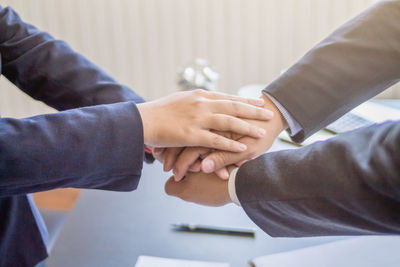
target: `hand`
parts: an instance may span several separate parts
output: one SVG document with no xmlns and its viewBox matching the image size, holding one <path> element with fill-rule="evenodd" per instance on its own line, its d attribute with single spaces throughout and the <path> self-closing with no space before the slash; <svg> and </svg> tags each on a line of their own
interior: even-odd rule
<svg viewBox="0 0 400 267">
<path fill-rule="evenodd" d="M 205 158 L 209 154 L 213 151 L 209 148 L 199 147 L 189 147 L 185 148 L 166 148 L 162 156 L 162 161 L 161 161 L 164 165 L 164 171 L 169 171 L 173 169 L 174 177 L 175 181 L 179 181 L 186 175 L 187 171 L 196 172 L 201 171 L 201 159 Z M 213 131 L 216 133 L 229 139 L 236 140 L 243 136 L 234 134 L 227 132 L 223 132 Z M 215 172 L 217 175 L 224 179 L 228 179 L 229 174 L 225 167 Z"/>
<path fill-rule="evenodd" d="M 273 117 L 273 113 L 262 108 L 263 101 L 246 99 L 238 97 L 200 90 L 181 92 L 153 101 L 137 105 L 142 118 L 144 131 L 144 140 L 146 145 L 154 147 L 172 147 L 195 146 L 207 147 L 234 152 L 245 151 L 248 147 L 238 142 L 224 137 L 210 131 L 210 130 L 229 131 L 256 138 L 259 138 L 265 135 L 264 130 L 243 120 L 243 119 L 268 120 Z"/>
<path fill-rule="evenodd" d="M 210 173 L 232 164 L 241 163 L 245 161 L 253 159 L 268 151 L 268 150 L 272 145 L 274 141 L 281 132 L 288 127 L 286 122 L 279 110 L 267 96 L 263 95 L 262 97 L 265 102 L 265 108 L 273 111 L 275 115 L 273 119 L 267 122 L 254 121 L 253 124 L 263 127 L 266 130 L 267 134 L 264 138 L 256 139 L 248 137 L 241 137 L 238 141 L 247 145 L 249 150 L 239 153 L 234 153 L 222 151 L 213 152 L 202 161 L 201 166 L 202 171 L 206 173 Z"/>
<path fill-rule="evenodd" d="M 186 175 L 185 179 L 178 182 L 174 181 L 174 178 L 172 177 L 166 182 L 165 187 L 165 191 L 168 195 L 178 197 L 185 201 L 191 202 L 203 205 L 216 207 L 225 205 L 231 203 L 232 201 L 229 195 L 228 186 L 228 181 L 221 179 L 214 174 L 207 174 L 200 172 L 196 173 L 191 173 Z M 230 172 L 233 168 L 229 168 Z"/>
<path fill-rule="evenodd" d="M 242 137 L 230 133 L 230 137 L 226 132 L 224 135 L 229 138 L 240 141 L 248 146 L 248 150 L 240 153 L 235 153 L 220 151 L 214 152 L 208 155 L 207 151 L 203 148 L 187 148 L 182 152 L 166 155 L 164 168 L 167 170 L 170 168 L 174 168 L 174 174 L 177 181 L 181 179 L 186 175 L 187 171 L 191 169 L 193 165 L 198 166 L 199 164 L 199 158 L 202 154 L 204 159 L 201 163 L 201 169 L 203 172 L 210 173 L 215 171 L 219 177 L 226 179 L 230 176 L 224 167 L 228 165 L 235 164 L 239 166 L 248 160 L 255 158 L 264 153 L 269 149 L 280 132 L 287 128 L 286 122 L 276 106 L 266 96 L 262 96 L 265 101 L 265 108 L 274 111 L 274 118 L 268 122 L 252 121 L 252 123 L 264 128 L 267 132 L 267 134 L 264 138 L 256 139 L 248 137 Z"/>
</svg>

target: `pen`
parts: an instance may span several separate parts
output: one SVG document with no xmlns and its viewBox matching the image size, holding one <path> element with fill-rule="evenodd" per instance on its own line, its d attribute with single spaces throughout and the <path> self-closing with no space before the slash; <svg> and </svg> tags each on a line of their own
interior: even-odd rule
<svg viewBox="0 0 400 267">
<path fill-rule="evenodd" d="M 173 230 L 178 231 L 187 232 L 208 233 L 214 234 L 231 235 L 247 237 L 251 237 L 254 238 L 255 236 L 255 231 L 252 229 L 241 228 L 223 227 L 214 226 L 206 225 L 186 224 L 180 223 L 182 224 L 172 224 Z"/>
</svg>

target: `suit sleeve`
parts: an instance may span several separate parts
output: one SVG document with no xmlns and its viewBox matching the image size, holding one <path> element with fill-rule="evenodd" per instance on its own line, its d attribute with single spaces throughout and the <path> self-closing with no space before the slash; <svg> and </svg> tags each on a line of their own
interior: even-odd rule
<svg viewBox="0 0 400 267">
<path fill-rule="evenodd" d="M 134 102 L 122 102 L 114 104 L 102 105 L 68 110 L 55 114 L 43 115 L 25 119 L 18 119 L 4 118 L 0 120 L 0 197 L 23 194 L 65 187 L 88 188 L 121 191 L 128 191 L 136 189 L 141 174 L 143 155 L 143 132 L 141 118 Z"/>
<path fill-rule="evenodd" d="M 264 91 L 274 97 L 290 114 L 300 125 L 302 130 L 292 137 L 294 141 L 301 142 L 306 138 L 335 120 L 356 106 L 379 93 L 399 81 L 400 77 L 400 0 L 390 0 L 388 1 L 381 1 L 352 20 L 345 24 L 316 46 L 285 73 L 267 87 Z"/>
<path fill-rule="evenodd" d="M 125 86 L 120 84 L 82 56 L 74 51 L 64 42 L 55 39 L 48 34 L 40 31 L 33 26 L 23 22 L 11 8 L 0 8 L 0 46 L 2 73 L 12 82 L 29 95 L 63 112 L 23 119 L 0 118 L 0 197 L 29 193 L 64 187 L 92 188 L 121 191 L 129 191 L 136 188 L 141 174 L 144 149 L 143 132 L 141 118 L 135 103 L 143 102 L 142 98 Z"/>
<path fill-rule="evenodd" d="M 73 50 L 64 41 L 56 40 L 47 33 L 41 31 L 33 26 L 22 21 L 16 12 L 9 8 L 0 8 L 0 46 L 2 73 L 5 77 L 30 96 L 58 110 L 63 110 L 88 106 L 128 101 L 139 103 L 145 101 L 127 87 L 118 83 L 101 69 Z"/>
<path fill-rule="evenodd" d="M 272 236 L 281 237 L 295 237 L 333 235 L 361 235 L 400 234 L 400 122 L 389 122 L 340 135 L 332 139 L 295 150 L 268 153 L 242 166 L 238 172 L 235 185 L 238 197 L 242 206 L 251 219 L 266 232 Z"/>
</svg>

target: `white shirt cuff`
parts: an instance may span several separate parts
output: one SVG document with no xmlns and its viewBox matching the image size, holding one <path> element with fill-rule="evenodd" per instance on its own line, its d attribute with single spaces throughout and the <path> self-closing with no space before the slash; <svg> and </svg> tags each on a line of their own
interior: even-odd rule
<svg viewBox="0 0 400 267">
<path fill-rule="evenodd" d="M 263 92 L 276 106 L 279 110 L 286 121 L 289 127 L 288 131 L 289 131 L 290 136 L 293 136 L 300 132 L 302 129 L 302 127 L 300 125 L 289 113 L 276 99 L 269 94 L 265 92 Z"/>
<path fill-rule="evenodd" d="M 235 183 L 237 171 L 238 171 L 238 168 L 235 168 L 230 174 L 229 180 L 228 183 L 228 187 L 229 195 L 233 203 L 234 203 L 239 206 L 241 206 L 236 193 Z"/>
</svg>

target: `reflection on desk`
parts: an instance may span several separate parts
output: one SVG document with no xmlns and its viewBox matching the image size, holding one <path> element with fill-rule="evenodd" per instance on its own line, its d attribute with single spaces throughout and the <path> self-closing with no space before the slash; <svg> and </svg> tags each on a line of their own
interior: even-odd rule
<svg viewBox="0 0 400 267">
<path fill-rule="evenodd" d="M 218 208 L 206 207 L 184 202 L 179 199 L 167 196 L 164 192 L 164 184 L 169 175 L 162 172 L 161 164 L 156 163 L 152 165 L 145 165 L 139 187 L 135 192 L 127 193 L 84 190 L 79 198 L 64 227 L 45 266 L 80 266 L 84 267 L 95 266 L 134 266 L 139 256 L 142 255 L 203 261 L 228 262 L 232 267 L 247 266 L 248 261 L 253 258 L 269 254 L 297 249 L 343 239 L 343 237 L 297 238 L 272 238 L 262 231 L 249 219 L 241 208 L 233 204 Z M 171 224 L 176 222 L 187 222 L 199 224 L 221 226 L 230 226 L 240 228 L 256 228 L 255 238 L 218 235 L 199 233 L 176 232 L 171 230 Z M 274 144 L 274 149 L 293 148 L 293 146 L 279 142 Z"/>
</svg>

